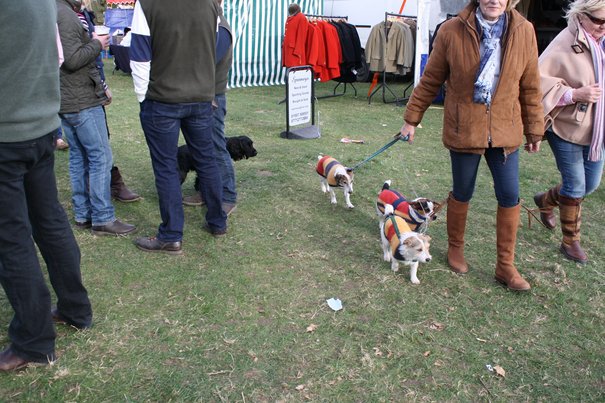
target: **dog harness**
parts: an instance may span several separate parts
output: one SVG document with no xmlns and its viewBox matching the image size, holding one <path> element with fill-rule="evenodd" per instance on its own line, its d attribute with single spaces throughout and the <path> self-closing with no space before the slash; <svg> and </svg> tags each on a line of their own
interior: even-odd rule
<svg viewBox="0 0 605 403">
<path fill-rule="evenodd" d="M 412 230 L 418 232 L 421 227 L 429 221 L 428 217 L 412 208 L 406 198 L 400 193 L 396 191 L 388 189 L 384 189 L 380 193 L 376 202 L 378 210 L 384 215 L 385 205 L 389 204 L 393 206 L 394 214 L 404 219 L 411 229 Z"/>
<path fill-rule="evenodd" d="M 385 220 L 383 232 L 390 245 L 392 255 L 396 260 L 403 261 L 404 257 L 399 252 L 399 247 L 402 240 L 407 238 L 411 235 L 405 233 L 413 233 L 411 228 L 405 220 L 399 216 L 395 215 L 391 215 Z"/>
<path fill-rule="evenodd" d="M 338 187 L 335 177 L 335 171 L 338 166 L 343 166 L 337 160 L 332 157 L 328 156 L 324 156 L 317 162 L 316 172 L 320 175 L 327 179 L 329 186 Z"/>
</svg>

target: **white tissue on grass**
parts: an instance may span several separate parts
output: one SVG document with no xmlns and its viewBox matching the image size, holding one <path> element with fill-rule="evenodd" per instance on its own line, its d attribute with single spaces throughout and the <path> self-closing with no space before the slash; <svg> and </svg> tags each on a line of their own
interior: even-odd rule
<svg viewBox="0 0 605 403">
<path fill-rule="evenodd" d="M 338 311 L 342 309 L 342 303 L 340 299 L 331 298 L 327 300 L 326 301 L 331 309 L 335 311 Z"/>
</svg>

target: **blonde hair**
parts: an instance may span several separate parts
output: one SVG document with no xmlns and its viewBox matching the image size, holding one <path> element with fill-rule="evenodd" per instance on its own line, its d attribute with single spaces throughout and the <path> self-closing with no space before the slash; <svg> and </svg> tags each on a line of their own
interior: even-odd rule
<svg viewBox="0 0 605 403">
<path fill-rule="evenodd" d="M 82 0 L 82 3 L 87 10 L 92 10 L 92 1 L 90 0 Z"/>
<path fill-rule="evenodd" d="M 508 0 L 506 11 L 510 11 L 514 9 L 516 6 L 521 0 Z M 478 6 L 479 6 L 479 0 L 471 0 L 470 3 L 471 4 Z"/>
<path fill-rule="evenodd" d="M 592 12 L 605 9 L 605 0 L 576 0 L 571 2 L 567 11 L 565 15 L 566 20 L 569 22 L 579 15 L 585 13 L 592 14 Z"/>
</svg>

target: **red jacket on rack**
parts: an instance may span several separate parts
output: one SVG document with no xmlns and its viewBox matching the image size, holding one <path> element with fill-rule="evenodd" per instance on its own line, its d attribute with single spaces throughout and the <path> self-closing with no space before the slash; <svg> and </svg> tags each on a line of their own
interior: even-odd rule
<svg viewBox="0 0 605 403">
<path fill-rule="evenodd" d="M 296 15 L 288 17 L 286 23 L 284 40 L 282 46 L 282 65 L 286 67 L 300 66 L 307 64 L 306 51 L 307 35 L 308 33 L 309 23 L 304 14 L 299 12 Z"/>
<path fill-rule="evenodd" d="M 320 78 L 321 81 L 329 81 L 329 76 L 326 59 L 325 43 L 322 32 L 315 22 L 309 24 L 307 39 L 307 48 L 308 62 L 313 68 L 315 74 L 315 78 Z"/>
<path fill-rule="evenodd" d="M 336 78 L 340 76 L 340 65 L 342 62 L 342 50 L 338 33 L 335 27 L 325 21 L 319 21 L 318 25 L 322 33 L 324 41 L 326 58 L 326 63 L 327 71 L 325 75 L 326 79 L 320 78 L 321 81 L 327 81 Z"/>
</svg>

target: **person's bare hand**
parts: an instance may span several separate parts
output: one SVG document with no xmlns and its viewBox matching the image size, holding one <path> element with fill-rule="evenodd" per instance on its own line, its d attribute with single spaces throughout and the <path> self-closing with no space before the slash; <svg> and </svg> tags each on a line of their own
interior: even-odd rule
<svg viewBox="0 0 605 403">
<path fill-rule="evenodd" d="M 541 141 L 538 141 L 534 143 L 526 143 L 524 147 L 527 152 L 531 154 L 531 153 L 535 153 L 539 152 L 541 143 Z"/>
<path fill-rule="evenodd" d="M 93 32 L 92 37 L 92 39 L 96 39 L 97 40 L 101 43 L 102 47 L 102 49 L 104 49 L 108 48 L 109 44 L 109 39 L 110 41 L 109 35 L 97 35 L 97 34 Z"/>
<path fill-rule="evenodd" d="M 601 90 L 598 84 L 593 84 L 578 88 L 573 90 L 572 95 L 573 100 L 577 103 L 595 103 L 600 98 L 601 94 Z"/>
<path fill-rule="evenodd" d="M 105 103 L 104 105 L 109 105 L 112 101 L 112 93 L 108 86 L 108 88 L 105 90 L 105 94 L 108 99 Z"/>
<path fill-rule="evenodd" d="M 406 141 L 410 142 L 408 143 L 413 143 L 414 138 L 415 134 L 415 127 L 411 125 L 406 122 L 402 127 L 400 130 L 399 136 L 403 139 L 407 139 Z"/>
</svg>

